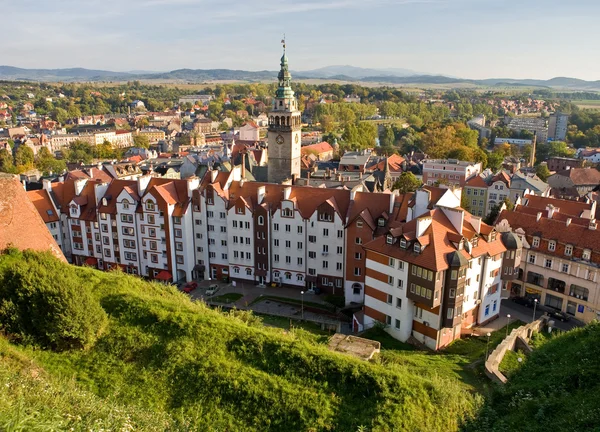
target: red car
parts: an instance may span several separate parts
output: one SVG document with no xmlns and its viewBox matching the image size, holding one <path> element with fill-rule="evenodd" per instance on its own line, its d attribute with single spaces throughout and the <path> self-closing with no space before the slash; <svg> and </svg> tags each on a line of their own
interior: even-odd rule
<svg viewBox="0 0 600 432">
<path fill-rule="evenodd" d="M 184 293 L 189 293 L 198 287 L 198 283 L 196 282 L 189 282 L 184 285 L 183 290 Z"/>
</svg>

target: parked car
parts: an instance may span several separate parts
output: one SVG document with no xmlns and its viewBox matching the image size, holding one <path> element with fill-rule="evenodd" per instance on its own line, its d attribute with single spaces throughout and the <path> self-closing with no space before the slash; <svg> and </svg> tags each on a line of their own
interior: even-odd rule
<svg viewBox="0 0 600 432">
<path fill-rule="evenodd" d="M 523 305 L 527 307 L 533 307 L 534 303 L 534 299 L 531 297 L 513 297 L 511 300 L 517 304 Z"/>
<path fill-rule="evenodd" d="M 211 285 L 210 285 L 206 292 L 206 296 L 211 296 L 215 294 L 219 289 L 219 287 L 217 284 L 213 284 Z"/>
<path fill-rule="evenodd" d="M 194 290 L 198 287 L 198 283 L 194 281 L 193 282 L 189 282 L 184 285 L 183 290 L 184 293 L 189 293 Z"/>
<path fill-rule="evenodd" d="M 557 319 L 563 322 L 569 321 L 570 320 L 570 316 L 564 312 L 557 310 L 552 310 L 548 312 L 548 315 L 552 318 Z"/>
</svg>

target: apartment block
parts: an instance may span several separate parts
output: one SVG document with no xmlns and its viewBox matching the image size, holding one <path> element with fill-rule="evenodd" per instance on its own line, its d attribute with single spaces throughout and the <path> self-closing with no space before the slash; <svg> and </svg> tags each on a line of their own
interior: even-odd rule
<svg viewBox="0 0 600 432">
<path fill-rule="evenodd" d="M 436 183 L 458 186 L 464 186 L 467 180 L 471 177 L 481 172 L 481 163 L 461 161 L 454 159 L 427 159 L 423 161 L 423 183 L 427 185 L 436 185 Z"/>
</svg>

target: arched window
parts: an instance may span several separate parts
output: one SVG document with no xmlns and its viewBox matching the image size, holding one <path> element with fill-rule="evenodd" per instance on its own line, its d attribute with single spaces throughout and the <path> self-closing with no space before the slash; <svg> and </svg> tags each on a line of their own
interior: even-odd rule
<svg viewBox="0 0 600 432">
<path fill-rule="evenodd" d="M 246 270 L 246 274 L 249 276 L 253 275 L 252 274 L 252 269 L 248 268 Z"/>
<path fill-rule="evenodd" d="M 291 280 L 292 274 L 290 272 L 286 272 L 285 275 L 285 279 L 287 280 Z"/>
<path fill-rule="evenodd" d="M 123 199 L 122 204 L 124 209 L 129 209 L 129 205 L 130 205 L 129 201 L 127 199 Z"/>
<path fill-rule="evenodd" d="M 362 285 L 358 283 L 354 283 L 352 286 L 353 294 L 356 295 L 361 295 Z"/>
<path fill-rule="evenodd" d="M 149 210 L 154 210 L 155 208 L 155 203 L 151 200 L 147 200 L 146 203 L 146 209 Z"/>
<path fill-rule="evenodd" d="M 238 267 L 234 267 L 233 270 L 234 274 L 239 274 L 240 270 L 240 268 Z"/>
<path fill-rule="evenodd" d="M 292 211 L 293 210 L 286 208 L 282 210 L 282 216 L 285 217 L 293 217 Z"/>
<path fill-rule="evenodd" d="M 275 118 L 275 125 L 278 126 L 280 125 L 280 118 L 281 117 L 277 116 Z"/>
<path fill-rule="evenodd" d="M 290 116 L 286 117 L 286 122 L 287 126 L 290 126 L 290 117 L 288 117 Z"/>
<path fill-rule="evenodd" d="M 264 225 L 264 218 L 261 214 L 258 218 L 258 225 L 262 225 L 260 226 Z"/>
</svg>

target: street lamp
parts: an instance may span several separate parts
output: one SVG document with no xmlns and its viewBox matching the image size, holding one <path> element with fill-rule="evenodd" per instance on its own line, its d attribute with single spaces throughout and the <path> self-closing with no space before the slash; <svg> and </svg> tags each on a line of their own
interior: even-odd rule
<svg viewBox="0 0 600 432">
<path fill-rule="evenodd" d="M 486 354 L 486 360 L 487 362 L 489 351 L 489 341 L 491 334 L 490 332 L 487 333 L 487 337 Z"/>
<path fill-rule="evenodd" d="M 302 321 L 304 319 L 303 308 L 303 299 L 304 291 L 301 291 L 301 317 Z"/>
<path fill-rule="evenodd" d="M 509 327 L 511 315 L 509 314 L 507 314 L 507 319 L 506 334 L 506 338 L 508 335 Z"/>
<path fill-rule="evenodd" d="M 538 301 L 538 299 L 536 298 L 534 299 L 533 316 L 533 321 L 531 322 L 535 321 L 536 317 L 536 308 Z"/>
</svg>

